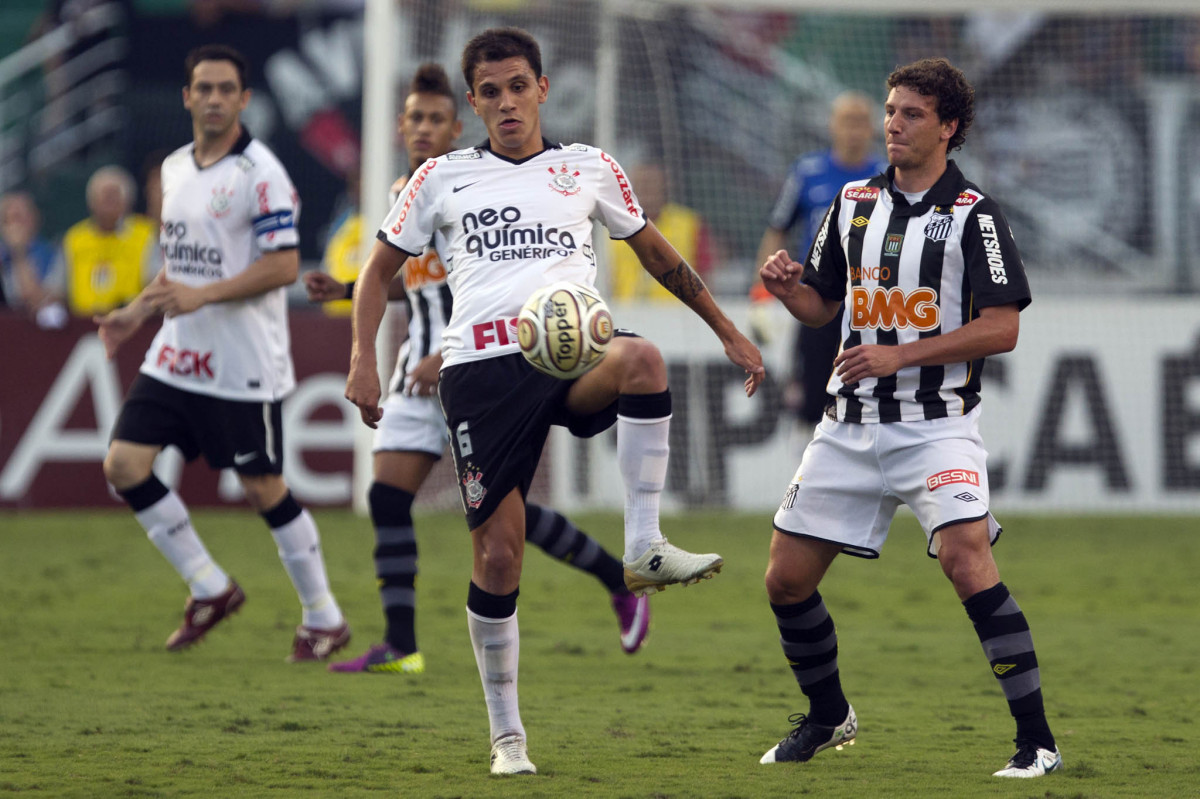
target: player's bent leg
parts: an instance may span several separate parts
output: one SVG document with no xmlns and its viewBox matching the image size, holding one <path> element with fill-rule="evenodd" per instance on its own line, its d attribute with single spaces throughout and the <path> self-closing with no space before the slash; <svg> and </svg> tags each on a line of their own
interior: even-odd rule
<svg viewBox="0 0 1200 799">
<path fill-rule="evenodd" d="M 421 674 L 425 669 L 424 658 L 417 645 L 415 626 L 415 583 L 418 570 L 418 550 L 411 510 L 414 498 L 436 462 L 436 456 L 426 452 L 379 450 L 374 453 L 374 480 L 368 492 L 368 503 L 376 540 L 373 555 L 381 602 L 386 621 L 384 641 L 373 645 L 360 657 L 327 666 L 329 671 L 340 673 Z"/>
<path fill-rule="evenodd" d="M 605 359 L 596 369 L 579 379 L 568 394 L 567 407 L 575 413 L 595 413 L 617 399 L 617 432 L 618 464 L 625 487 L 625 549 L 623 558 L 626 587 L 639 597 L 658 592 L 673 584 L 689 585 L 714 576 L 722 567 L 723 559 L 715 553 L 694 554 L 669 543 L 662 534 L 659 524 L 659 510 L 667 472 L 671 399 L 666 380 L 666 368 L 660 351 L 651 343 L 636 336 L 618 336 Z"/>
<path fill-rule="evenodd" d="M 942 528 L 938 558 L 943 570 L 951 580 L 975 629 L 994 676 L 999 683 L 1016 724 L 1016 752 L 1005 767 L 993 775 L 1000 777 L 1038 777 L 1062 768 L 1062 760 L 1046 718 L 1040 682 L 1040 672 L 1029 625 L 1017 602 L 1000 578 L 991 551 L 986 519 Z"/>
<path fill-rule="evenodd" d="M 242 590 L 214 561 L 192 526 L 188 511 L 179 495 L 162 484 L 152 472 L 153 462 L 162 447 L 115 439 L 111 444 L 104 463 L 104 472 L 107 480 L 132 509 L 151 542 L 172 565 L 189 587 L 183 622 L 167 639 L 166 648 L 172 651 L 184 649 L 200 641 L 213 627 L 238 610 L 246 598 Z"/>
<path fill-rule="evenodd" d="M 288 662 L 323 661 L 350 641 L 351 631 L 330 590 L 316 525 L 312 515 L 295 500 L 280 475 L 239 475 L 247 496 L 267 524 L 277 545 L 279 557 L 297 592 L 303 611 L 301 624 L 297 628 Z M 272 498 L 282 495 L 275 505 L 268 504 Z"/>
<path fill-rule="evenodd" d="M 633 654 L 639 650 L 647 636 L 650 622 L 650 611 L 648 597 L 636 597 L 625 585 L 622 563 L 607 551 L 600 543 L 576 526 L 571 520 L 554 510 L 532 503 L 526 503 L 526 540 L 535 544 L 553 558 L 587 572 L 600 580 L 610 594 L 612 607 L 619 623 L 621 648 L 628 654 Z"/>
<path fill-rule="evenodd" d="M 829 565 L 840 551 L 840 547 L 829 542 L 790 535 L 774 530 L 765 582 L 785 658 L 802 692 L 809 699 L 809 712 L 790 715 L 793 730 L 762 756 L 760 763 L 805 762 L 824 749 L 852 744 L 857 734 L 857 719 L 842 690 L 838 662 L 838 648 L 836 628 L 817 588 Z"/>
</svg>

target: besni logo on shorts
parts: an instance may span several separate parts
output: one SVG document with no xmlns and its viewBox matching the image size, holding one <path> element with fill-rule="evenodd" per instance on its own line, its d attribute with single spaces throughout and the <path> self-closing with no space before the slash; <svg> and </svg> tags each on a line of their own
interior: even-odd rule
<svg viewBox="0 0 1200 799">
<path fill-rule="evenodd" d="M 548 185 L 553 190 L 565 196 L 571 196 L 580 192 L 581 188 L 575 179 L 581 174 L 578 170 L 571 171 L 564 162 L 558 172 L 552 167 L 547 170 L 554 176 Z"/>
<path fill-rule="evenodd" d="M 479 509 L 487 492 L 482 483 L 483 473 L 472 464 L 468 462 L 465 467 L 461 479 L 465 500 L 470 509 Z"/>
</svg>

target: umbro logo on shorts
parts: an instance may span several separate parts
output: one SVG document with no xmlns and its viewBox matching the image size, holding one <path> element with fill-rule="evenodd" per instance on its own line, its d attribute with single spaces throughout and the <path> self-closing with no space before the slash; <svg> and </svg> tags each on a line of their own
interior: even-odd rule
<svg viewBox="0 0 1200 799">
<path fill-rule="evenodd" d="M 953 497 L 961 501 L 968 502 L 978 501 L 978 498 L 970 493 L 965 491 L 955 495 Z"/>
</svg>

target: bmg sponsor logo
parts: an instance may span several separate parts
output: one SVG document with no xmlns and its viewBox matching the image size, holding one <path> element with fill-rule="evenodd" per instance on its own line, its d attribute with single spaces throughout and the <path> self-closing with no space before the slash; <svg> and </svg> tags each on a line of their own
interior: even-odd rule
<svg viewBox="0 0 1200 799">
<path fill-rule="evenodd" d="M 886 330 L 912 328 L 921 331 L 933 330 L 940 325 L 940 310 L 937 304 L 938 295 L 932 288 L 924 287 L 907 292 L 897 287 L 892 288 L 853 286 L 850 291 L 848 309 L 851 314 L 851 329 L 882 329 Z"/>
</svg>

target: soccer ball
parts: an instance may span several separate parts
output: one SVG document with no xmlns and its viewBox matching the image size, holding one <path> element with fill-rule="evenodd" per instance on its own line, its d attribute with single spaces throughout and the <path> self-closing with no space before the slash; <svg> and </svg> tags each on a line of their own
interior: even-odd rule
<svg viewBox="0 0 1200 799">
<path fill-rule="evenodd" d="M 564 380 L 577 378 L 596 366 L 603 358 L 612 339 L 614 330 L 611 315 L 605 302 L 594 289 L 570 282 L 557 282 L 533 292 L 518 315 L 518 338 L 522 353 L 534 368 L 553 377 Z"/>
</svg>

